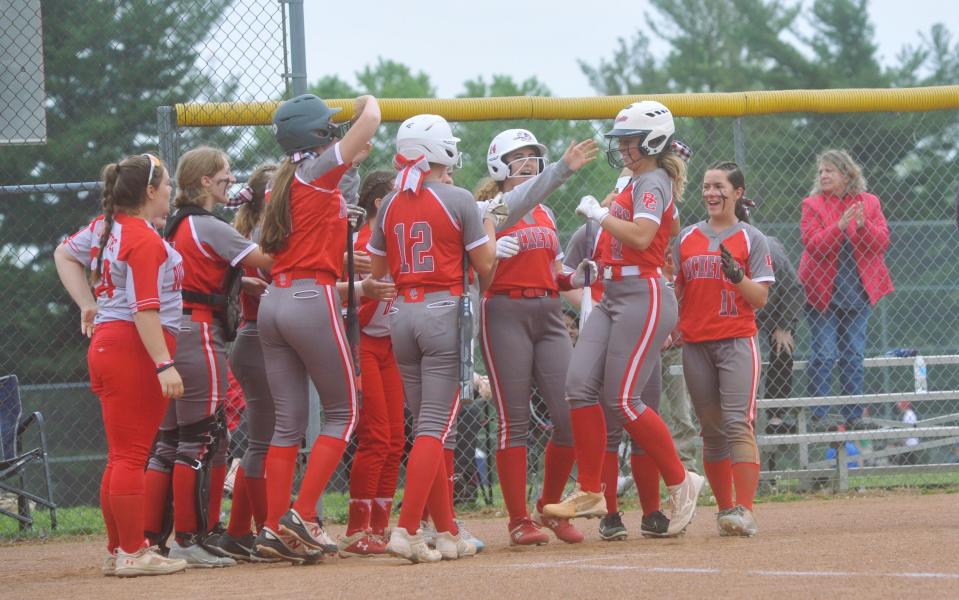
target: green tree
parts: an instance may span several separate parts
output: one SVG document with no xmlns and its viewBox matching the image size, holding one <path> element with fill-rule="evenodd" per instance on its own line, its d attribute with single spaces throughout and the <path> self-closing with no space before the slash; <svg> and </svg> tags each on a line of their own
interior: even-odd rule
<svg viewBox="0 0 959 600">
<path fill-rule="evenodd" d="M 133 153 L 156 151 L 156 106 L 197 98 L 229 99 L 236 86 L 229 80 L 220 86 L 199 71 L 199 48 L 233 0 L 203 0 L 129 1 L 95 0 L 79 3 L 68 0 L 45 0 L 42 6 L 47 105 L 48 144 L 34 147 L 0 148 L 3 184 L 96 180 L 103 165 Z M 94 192 L 0 196 L 1 289 L 8 300 L 0 325 L 2 372 L 16 372 L 27 382 L 83 379 L 85 375 L 85 341 L 78 335 L 76 311 L 59 285 L 50 255 L 63 236 L 76 230 L 98 212 L 99 196 Z M 218 138 L 228 147 L 231 137 Z"/>
</svg>

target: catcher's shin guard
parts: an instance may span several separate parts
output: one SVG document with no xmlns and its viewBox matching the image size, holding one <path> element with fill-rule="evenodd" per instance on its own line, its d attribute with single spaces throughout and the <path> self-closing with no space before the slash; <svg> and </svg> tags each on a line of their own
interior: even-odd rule
<svg viewBox="0 0 959 600">
<path fill-rule="evenodd" d="M 177 532 L 177 537 L 189 538 L 192 534 L 193 541 L 202 545 L 209 526 L 208 508 L 210 493 L 210 474 L 212 461 L 221 443 L 226 443 L 228 432 L 226 427 L 225 412 L 222 407 L 212 415 L 194 423 L 179 428 L 180 441 L 203 443 L 198 457 L 177 454 L 176 460 L 187 465 L 197 472 L 194 496 L 197 532 Z"/>
</svg>

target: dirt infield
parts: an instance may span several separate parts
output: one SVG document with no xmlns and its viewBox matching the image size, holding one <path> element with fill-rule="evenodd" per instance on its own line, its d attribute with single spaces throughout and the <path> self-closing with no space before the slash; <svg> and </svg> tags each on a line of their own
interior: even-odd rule
<svg viewBox="0 0 959 600">
<path fill-rule="evenodd" d="M 596 521 L 579 521 L 587 532 L 587 543 L 575 547 L 556 542 L 540 548 L 509 549 L 503 519 L 470 520 L 471 529 L 490 544 L 485 553 L 474 558 L 436 565 L 408 565 L 396 559 L 331 559 L 319 566 L 250 565 L 162 577 L 121 580 L 101 577 L 99 569 L 104 547 L 94 542 L 23 543 L 0 548 L 0 598 L 92 598 L 117 597 L 152 598 L 231 597 L 256 598 L 498 598 L 623 598 L 627 597 L 710 598 L 793 597 L 816 598 L 846 594 L 873 598 L 916 597 L 959 598 L 959 564 L 955 559 L 959 534 L 959 496 L 951 494 L 928 495 L 893 494 L 883 497 L 849 498 L 763 504 L 756 510 L 761 534 L 753 539 L 718 538 L 712 507 L 702 507 L 686 536 L 675 540 L 646 540 L 638 537 L 639 514 L 628 514 L 623 518 L 632 535 L 626 542 L 601 542 L 596 534 Z"/>
</svg>

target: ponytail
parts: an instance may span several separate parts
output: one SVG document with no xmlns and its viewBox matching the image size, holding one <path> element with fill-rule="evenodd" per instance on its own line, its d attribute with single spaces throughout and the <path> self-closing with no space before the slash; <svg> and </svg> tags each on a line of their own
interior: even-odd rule
<svg viewBox="0 0 959 600">
<path fill-rule="evenodd" d="M 484 201 L 491 200 L 501 193 L 501 183 L 494 180 L 490 177 L 484 177 L 478 184 L 474 194 L 477 201 Z"/>
<path fill-rule="evenodd" d="M 257 167 L 246 182 L 252 196 L 249 200 L 243 203 L 238 210 L 234 222 L 234 226 L 241 235 L 248 237 L 261 220 L 265 209 L 265 193 L 271 179 L 277 169 L 277 165 L 273 163 L 264 163 Z"/>
<path fill-rule="evenodd" d="M 91 275 L 91 283 L 95 285 L 102 279 L 103 256 L 112 231 L 114 221 L 115 203 L 114 195 L 121 166 L 117 163 L 112 163 L 105 166 L 102 171 L 101 176 L 103 183 L 103 192 L 101 206 L 103 215 L 102 228 L 98 244 L 98 249 L 96 269 Z"/>
<path fill-rule="evenodd" d="M 685 161 L 670 147 L 665 150 L 656 157 L 658 167 L 664 169 L 672 181 L 673 185 L 673 200 L 678 203 L 682 202 L 682 198 L 687 182 L 687 166 Z"/>
<path fill-rule="evenodd" d="M 260 245 L 265 253 L 275 254 L 285 248 L 292 228 L 290 205 L 290 195 L 293 178 L 295 174 L 297 165 L 287 156 L 277 169 L 273 177 L 273 186 L 270 192 L 270 201 L 267 205 L 263 221 L 260 239 Z"/>
</svg>

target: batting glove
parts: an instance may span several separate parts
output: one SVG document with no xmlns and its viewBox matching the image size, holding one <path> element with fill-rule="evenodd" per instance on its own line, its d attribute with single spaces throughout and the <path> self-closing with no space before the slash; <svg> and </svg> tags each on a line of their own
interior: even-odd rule
<svg viewBox="0 0 959 600">
<path fill-rule="evenodd" d="M 366 216 L 366 210 L 356 205 L 351 205 L 347 204 L 347 217 L 349 220 L 351 226 L 355 229 L 363 222 Z"/>
<path fill-rule="evenodd" d="M 510 235 L 509 235 L 497 239 L 496 245 L 496 258 L 501 260 L 510 258 L 516 255 L 520 249 L 519 243 L 515 237 Z"/>
<path fill-rule="evenodd" d="M 720 244 L 721 257 L 722 263 L 722 270 L 724 274 L 733 284 L 737 284 L 743 280 L 744 276 L 744 270 L 732 256 L 731 254 L 724 244 Z"/>
<path fill-rule="evenodd" d="M 499 227 L 504 223 L 505 223 L 509 215 L 509 208 L 502 199 L 502 195 L 496 195 L 498 196 L 490 200 L 485 209 L 484 219 L 489 219 L 493 221 L 495 227 Z"/>
<path fill-rule="evenodd" d="M 593 260 L 584 259 L 578 266 L 576 270 L 570 278 L 571 287 L 574 289 L 582 288 L 591 283 L 596 281 L 598 276 L 598 266 Z"/>
<path fill-rule="evenodd" d="M 580 202 L 575 210 L 576 214 L 601 224 L 604 219 L 609 215 L 609 209 L 601 206 L 595 197 L 588 195 L 582 197 Z"/>
</svg>

